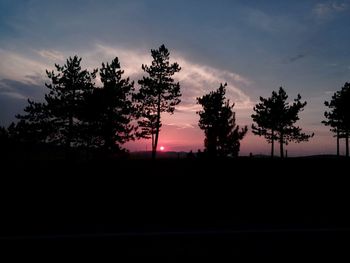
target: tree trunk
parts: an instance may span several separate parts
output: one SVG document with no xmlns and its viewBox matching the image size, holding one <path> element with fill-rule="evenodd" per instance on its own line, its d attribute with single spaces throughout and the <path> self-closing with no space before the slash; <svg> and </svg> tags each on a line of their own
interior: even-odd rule
<svg viewBox="0 0 350 263">
<path fill-rule="evenodd" d="M 340 137 L 339 132 L 339 131 L 337 128 L 337 157 L 341 156 L 340 155 L 340 146 L 339 143 L 340 145 L 339 139 L 340 141 L 339 135 Z"/>
<path fill-rule="evenodd" d="M 74 86 L 72 86 L 72 95 L 70 103 L 69 116 L 68 115 L 69 120 L 68 127 L 68 131 L 66 144 L 67 150 L 67 157 L 68 159 L 72 159 L 72 152 L 71 145 L 73 138 L 73 134 L 74 118 L 73 120 L 74 114 L 74 109 L 76 109 L 74 104 L 75 102 L 75 93 Z"/>
<path fill-rule="evenodd" d="M 160 123 L 160 113 L 161 95 L 159 91 L 158 97 L 157 110 L 157 114 L 156 129 L 155 138 L 153 147 L 152 152 L 152 158 L 153 160 L 156 159 L 157 149 L 158 141 L 159 137 Z"/>
<path fill-rule="evenodd" d="M 68 148 L 72 147 L 71 146 L 72 137 L 73 129 L 73 119 L 72 114 L 70 114 L 69 119 L 69 125 L 68 129 L 67 144 Z"/>
<path fill-rule="evenodd" d="M 274 130 L 272 130 L 272 141 L 271 145 L 272 143 L 271 148 L 271 158 L 274 158 Z"/>
<path fill-rule="evenodd" d="M 74 113 L 76 113 L 75 96 L 76 98 L 75 85 L 75 80 L 73 79 L 71 83 L 68 86 L 69 91 L 70 89 L 70 93 L 67 99 L 68 107 L 68 131 L 66 135 L 66 158 L 69 159 L 73 159 L 73 155 L 71 147 L 71 144 L 73 140 L 73 135 L 74 117 Z"/>
<path fill-rule="evenodd" d="M 71 159 L 72 159 L 71 143 L 72 139 L 73 125 L 73 117 L 71 112 L 69 115 L 68 131 L 66 139 L 66 159 L 70 160 Z"/>
<path fill-rule="evenodd" d="M 283 142 L 283 136 L 284 135 L 280 134 L 280 157 L 283 158 L 284 158 Z"/>
<path fill-rule="evenodd" d="M 208 131 L 207 138 L 207 148 L 208 156 L 211 158 L 216 158 L 217 156 L 217 145 L 216 138 L 217 140 L 216 133 L 213 129 L 214 128 L 210 128 Z"/>
<path fill-rule="evenodd" d="M 151 147 L 152 151 L 152 159 L 155 159 L 155 156 L 153 156 L 154 154 L 154 149 L 153 151 L 154 147 L 154 130 L 152 126 L 151 130 L 152 142 L 152 149 Z"/>
<path fill-rule="evenodd" d="M 110 149 L 111 151 L 113 148 L 113 138 L 114 140 L 113 131 L 113 120 L 112 109 L 108 108 L 107 119 L 106 124 L 107 122 L 107 126 L 105 126 L 104 134 L 105 138 L 104 137 L 105 143 L 105 148 L 104 146 L 106 153 L 108 153 Z"/>
<path fill-rule="evenodd" d="M 346 132 L 346 157 L 349 158 L 349 134 L 350 133 Z"/>
<path fill-rule="evenodd" d="M 152 150 L 152 160 L 155 160 L 156 156 L 156 149 L 153 145 Z"/>
</svg>

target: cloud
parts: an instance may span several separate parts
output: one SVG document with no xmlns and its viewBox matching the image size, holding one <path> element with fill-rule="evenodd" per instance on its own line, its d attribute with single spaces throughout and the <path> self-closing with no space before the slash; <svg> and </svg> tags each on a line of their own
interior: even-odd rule
<svg viewBox="0 0 350 263">
<path fill-rule="evenodd" d="M 181 54 L 171 51 L 171 60 L 178 62 L 182 69 L 179 73 L 175 75 L 175 79 L 180 82 L 182 89 L 182 103 L 177 107 L 181 111 L 197 111 L 196 98 L 205 94 L 219 87 L 220 83 L 228 82 L 227 93 L 226 97 L 236 104 L 236 108 L 241 109 L 251 108 L 252 102 L 249 96 L 244 92 L 244 88 L 252 84 L 252 82 L 244 77 L 232 71 L 218 69 L 213 67 L 198 64 L 188 60 Z M 122 67 L 125 71 L 125 75 L 136 81 L 143 76 L 143 72 L 141 68 L 141 64 L 150 64 L 152 59 L 149 51 L 108 46 L 101 44 L 97 44 L 94 49 L 82 53 L 85 62 L 91 68 L 99 66 L 102 61 L 111 61 L 114 57 L 118 56 Z"/>
<path fill-rule="evenodd" d="M 236 104 L 236 107 L 241 109 L 250 108 L 252 104 L 250 97 L 243 91 L 245 86 L 252 85 L 250 81 L 239 75 L 230 71 L 222 70 L 207 66 L 192 63 L 180 58 L 178 61 L 182 67 L 182 71 L 177 78 L 182 84 L 183 88 L 184 106 L 186 106 L 193 110 L 199 109 L 195 106 L 197 97 L 200 97 L 209 92 L 218 88 L 221 83 L 228 83 L 226 94 L 226 97 Z"/>
<path fill-rule="evenodd" d="M 266 33 L 271 34 L 281 33 L 283 34 L 293 32 L 305 32 L 305 26 L 295 19 L 293 19 L 289 16 L 281 14 L 275 15 L 277 14 L 266 13 L 261 10 L 257 9 L 247 9 L 243 19 L 249 25 L 253 27 Z"/>
<path fill-rule="evenodd" d="M 6 91 L 0 90 L 0 96 L 4 98 L 8 98 L 7 97 L 14 99 L 25 100 L 28 98 L 23 95 L 22 94 L 10 91 Z"/>
<path fill-rule="evenodd" d="M 200 106 L 196 104 L 196 98 L 216 89 L 219 87 L 220 83 L 228 83 L 226 96 L 230 101 L 235 103 L 235 109 L 243 110 L 247 110 L 252 108 L 253 103 L 250 98 L 244 91 L 246 87 L 252 85 L 251 81 L 233 71 L 224 70 L 196 63 L 190 61 L 183 55 L 171 50 L 171 60 L 179 63 L 182 69 L 179 73 L 175 75 L 175 79 L 180 82 L 182 94 L 181 103 L 177 108 L 176 123 L 177 127 L 192 127 L 192 123 L 196 123 L 196 116 L 195 112 L 199 110 Z M 52 49 L 36 51 L 31 54 L 24 55 L 17 53 L 0 49 L 0 94 L 19 99 L 28 98 L 42 99 L 45 92 L 45 88 L 44 83 L 47 82 L 45 71 L 53 69 L 55 63 L 62 64 L 63 59 L 77 54 L 68 50 L 60 52 Z M 126 75 L 137 84 L 137 80 L 141 78 L 144 74 L 141 68 L 142 64 L 150 64 L 152 60 L 149 50 L 130 49 L 122 47 L 113 46 L 109 46 L 99 43 L 88 49 L 80 51 L 78 55 L 82 57 L 82 67 L 91 70 L 100 66 L 102 62 L 109 62 L 117 56 Z M 174 124 L 174 120 L 170 117 L 164 119 L 164 124 Z M 101 84 L 97 79 L 97 85 Z"/>
<path fill-rule="evenodd" d="M 23 55 L 19 53 L 14 52 L 2 49 L 0 49 L 0 78 L 7 79 L 11 79 L 25 83 L 38 84 L 36 85 L 42 84 L 45 74 L 45 70 L 53 66 L 49 61 L 43 62 L 37 57 L 32 58 L 27 55 Z"/>
<path fill-rule="evenodd" d="M 247 17 L 248 23 L 261 29 L 265 31 L 266 31 L 270 32 L 275 30 L 275 23 L 273 23 L 273 19 L 269 16 L 263 12 L 259 10 L 250 10 Z"/>
<path fill-rule="evenodd" d="M 64 54 L 58 51 L 54 50 L 38 50 L 40 51 L 36 51 L 40 56 L 47 59 L 56 61 L 57 64 L 57 61 L 63 61 L 65 59 Z"/>
<path fill-rule="evenodd" d="M 200 110 L 201 108 L 201 106 L 197 104 L 192 104 L 188 103 L 188 105 L 183 105 L 183 103 L 181 104 L 176 107 L 176 111 L 179 112 L 196 112 Z"/>
<path fill-rule="evenodd" d="M 43 86 L 41 86 L 31 83 L 27 82 L 27 83 L 15 80 L 9 79 L 0 79 L 0 96 L 7 96 L 18 99 L 24 99 L 26 100 L 28 98 L 35 99 L 39 100 L 43 98 L 44 91 Z"/>
<path fill-rule="evenodd" d="M 289 62 L 293 62 L 301 59 L 306 57 L 306 55 L 304 54 L 297 54 L 299 55 L 290 58 L 289 61 Z"/>
<path fill-rule="evenodd" d="M 283 59 L 282 63 L 285 64 L 286 64 L 292 63 L 298 60 L 300 60 L 306 57 L 308 55 L 304 54 L 301 53 L 295 56 L 290 57 Z"/>
<path fill-rule="evenodd" d="M 182 69 L 174 78 L 181 83 L 184 103 L 187 106 L 196 104 L 196 98 L 219 87 L 220 83 L 228 82 L 227 93 L 227 97 L 236 103 L 236 108 L 245 108 L 251 106 L 251 101 L 248 95 L 243 91 L 245 87 L 252 84 L 251 81 L 236 73 L 231 71 L 218 69 L 213 67 L 198 64 L 190 61 L 180 54 L 172 51 L 171 59 L 179 63 Z M 0 77 L 4 79 L 12 79 L 24 83 L 28 83 L 38 85 L 43 85 L 45 81 L 45 70 L 54 68 L 54 63 L 58 63 L 65 58 L 76 54 L 69 51 L 61 52 L 53 50 L 36 52 L 41 57 L 31 58 L 17 53 L 4 51 L 0 49 Z M 142 64 L 150 64 L 152 58 L 149 51 L 143 50 L 132 50 L 124 48 L 108 46 L 100 44 L 96 44 L 92 49 L 86 50 L 77 55 L 83 57 L 82 65 L 91 70 L 92 68 L 100 67 L 101 63 L 111 61 L 113 58 L 118 57 L 125 72 L 125 75 L 134 80 L 138 80 L 143 74 L 141 67 Z M 47 58 L 43 61 L 40 61 L 41 58 Z"/>
<path fill-rule="evenodd" d="M 15 115 L 22 112 L 24 108 L 27 104 L 27 99 L 29 98 L 37 100 L 42 100 L 44 91 L 42 86 L 38 86 L 29 82 L 25 83 L 19 81 L 8 79 L 0 79 L 0 125 L 8 126 L 12 121 L 15 121 Z"/>
<path fill-rule="evenodd" d="M 169 126 L 174 127 L 179 130 L 186 129 L 192 129 L 196 127 L 196 125 L 195 124 L 183 123 L 180 124 L 176 123 L 168 123 L 165 125 Z"/>
<path fill-rule="evenodd" d="M 349 8 L 349 4 L 346 2 L 333 1 L 329 1 L 327 2 L 319 3 L 315 5 L 312 11 L 313 14 L 318 18 L 322 19 L 331 17 L 333 14 L 343 12 L 348 10 Z"/>
<path fill-rule="evenodd" d="M 344 3 L 333 3 L 332 6 L 333 9 L 338 12 L 342 12 L 347 10 L 348 8 L 348 3 L 342 2 Z"/>
</svg>

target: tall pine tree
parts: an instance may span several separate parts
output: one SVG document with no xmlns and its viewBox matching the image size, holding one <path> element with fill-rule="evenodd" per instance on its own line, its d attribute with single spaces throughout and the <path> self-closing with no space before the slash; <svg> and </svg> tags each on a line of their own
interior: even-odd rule
<svg viewBox="0 0 350 263">
<path fill-rule="evenodd" d="M 46 71 L 51 83 L 45 85 L 50 91 L 44 96 L 47 103 L 47 111 L 52 119 L 51 122 L 56 128 L 55 142 L 58 144 L 64 144 L 69 149 L 70 147 L 84 143 L 81 139 L 84 125 L 83 117 L 84 101 L 87 95 L 92 93 L 94 88 L 94 81 L 96 76 L 97 70 L 90 72 L 81 68 L 81 58 L 75 57 L 67 59 L 66 64 L 62 66 L 55 64 L 56 72 L 52 71 Z"/>
<path fill-rule="evenodd" d="M 34 143 L 51 143 L 65 146 L 69 155 L 71 146 L 79 146 L 85 144 L 84 138 L 85 130 L 84 108 L 86 97 L 94 91 L 94 80 L 96 76 L 96 70 L 90 73 L 89 71 L 80 69 L 81 58 L 75 57 L 69 58 L 64 66 L 55 65 L 57 71 L 46 71 L 47 75 L 50 80 L 50 84 L 44 83 L 50 92 L 46 94 L 44 103 L 28 100 L 28 104 L 24 110 L 25 114 L 16 116 L 19 121 L 15 124 L 13 123 L 9 128 L 10 136 L 17 141 L 22 141 Z"/>
<path fill-rule="evenodd" d="M 180 84 L 175 82 L 173 78 L 173 75 L 181 70 L 180 66 L 176 63 L 170 64 L 170 54 L 167 48 L 163 45 L 155 50 L 151 50 L 151 54 L 153 59 L 151 66 L 142 65 L 142 69 L 149 75 L 144 77 L 138 82 L 141 86 L 138 93 L 134 97 L 137 104 L 140 119 L 138 123 L 141 130 L 140 136 L 146 138 L 152 138 L 152 158 L 155 159 L 156 157 L 160 129 L 162 125 L 161 120 L 161 113 L 165 112 L 173 114 L 176 106 L 180 103 L 180 98 L 181 94 L 180 89 Z"/>
<path fill-rule="evenodd" d="M 135 108 L 132 101 L 132 96 L 134 89 L 134 82 L 131 82 L 129 78 L 123 78 L 124 71 L 121 68 L 118 58 L 116 57 L 111 63 L 104 64 L 103 62 L 100 71 L 100 75 L 103 86 L 100 88 L 95 88 L 91 94 L 86 98 L 86 108 L 85 113 L 88 124 L 87 127 L 87 135 L 92 145 L 96 147 L 103 147 L 105 151 L 110 152 L 114 150 L 120 150 L 122 144 L 129 140 L 134 138 L 135 127 L 132 125 L 132 121 L 135 114 Z"/>
<path fill-rule="evenodd" d="M 218 89 L 207 94 L 200 98 L 197 98 L 197 103 L 202 106 L 203 110 L 196 112 L 200 115 L 199 126 L 205 132 L 205 149 L 209 156 L 214 157 L 218 156 L 222 157 L 232 156 L 237 157 L 240 149 L 240 142 L 247 132 L 247 125 L 241 129 L 235 122 L 235 113 L 233 110 L 234 104 L 231 105 L 229 101 L 225 97 L 227 83 L 226 82 L 223 86 L 222 83 Z"/>
</svg>

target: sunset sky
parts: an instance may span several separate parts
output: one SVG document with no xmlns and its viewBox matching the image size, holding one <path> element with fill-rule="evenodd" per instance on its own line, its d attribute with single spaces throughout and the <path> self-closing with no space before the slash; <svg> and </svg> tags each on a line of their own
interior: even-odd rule
<svg viewBox="0 0 350 263">
<path fill-rule="evenodd" d="M 325 108 L 323 103 L 350 78 L 350 1 L 341 0 L 319 1 L 314 0 L 296 1 L 246 1 L 218 0 L 214 1 L 184 0 L 171 1 L 161 0 L 121 0 L 99 1 L 90 0 L 80 1 L 0 0 L 0 125 L 8 125 L 26 104 L 26 99 L 44 100 L 45 69 L 52 69 L 55 63 L 64 64 L 67 57 L 77 54 L 83 58 L 82 66 L 89 69 L 100 67 L 101 63 L 110 61 L 118 56 L 126 75 L 136 82 L 142 75 L 141 64 L 151 64 L 150 50 L 165 44 L 171 53 L 171 60 L 179 63 L 183 70 L 174 77 L 180 82 L 183 94 L 182 101 L 174 115 L 163 115 L 163 128 L 161 132 L 159 145 L 170 151 L 196 151 L 203 146 L 203 133 L 198 127 L 196 98 L 219 87 L 220 83 L 228 82 L 227 97 L 234 102 L 238 124 L 251 126 L 252 108 L 261 96 L 266 97 L 283 85 L 292 100 L 300 93 L 308 103 L 298 124 L 307 132 L 314 132 L 316 136 L 307 143 L 287 145 L 288 155 L 299 155 L 335 153 L 335 141 L 328 129 L 321 124 Z M 270 147 L 263 138 L 255 137 L 250 132 L 241 143 L 241 154 L 268 154 Z M 126 144 L 131 151 L 151 149 L 150 142 L 139 141 Z"/>
</svg>

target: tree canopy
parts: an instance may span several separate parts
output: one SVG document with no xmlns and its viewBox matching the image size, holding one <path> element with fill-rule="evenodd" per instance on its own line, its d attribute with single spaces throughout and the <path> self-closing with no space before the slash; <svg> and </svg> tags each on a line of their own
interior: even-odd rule
<svg viewBox="0 0 350 263">
<path fill-rule="evenodd" d="M 271 149 L 271 156 L 274 157 L 274 141 L 277 140 L 280 144 L 280 156 L 284 158 L 284 151 L 283 146 L 289 142 L 293 141 L 299 143 L 308 140 L 315 135 L 303 133 L 301 128 L 294 125 L 299 119 L 299 113 L 303 110 L 307 103 L 307 102 L 301 102 L 301 97 L 299 93 L 292 103 L 287 102 L 288 96 L 283 88 L 281 86 L 278 91 L 279 92 L 273 91 L 271 97 L 267 98 L 260 97 L 260 103 L 256 104 L 253 109 L 255 113 L 251 116 L 255 124 L 252 125 L 252 132 L 256 135 L 265 137 L 268 142 L 272 144 Z"/>
<path fill-rule="evenodd" d="M 56 64 L 56 71 L 47 71 L 47 75 L 51 82 L 45 86 L 49 89 L 49 93 L 45 95 L 47 109 L 46 113 L 51 117 L 51 122 L 54 126 L 56 131 L 54 139 L 56 144 L 64 144 L 67 148 L 84 143 L 81 134 L 83 131 L 84 126 L 83 109 L 86 96 L 92 93 L 95 86 L 94 81 L 96 77 L 97 70 L 90 71 L 81 69 L 81 58 L 75 56 L 72 58 L 68 58 L 65 65 L 61 66 Z"/>
<path fill-rule="evenodd" d="M 225 83 L 223 86 L 222 83 L 218 89 L 197 99 L 197 103 L 201 105 L 203 109 L 196 113 L 200 115 L 199 126 L 205 132 L 205 149 L 209 156 L 216 157 L 216 156 L 223 157 L 232 156 L 237 157 L 240 149 L 240 142 L 247 132 L 247 125 L 241 129 L 236 123 L 235 114 L 233 110 L 234 104 L 230 104 L 230 101 L 225 98 L 227 84 Z"/>
<path fill-rule="evenodd" d="M 85 147 L 102 148 L 106 151 L 121 150 L 121 145 L 127 141 L 134 138 L 135 127 L 131 124 L 135 117 L 132 99 L 135 84 L 127 78 L 123 78 L 123 73 L 118 58 L 107 64 L 101 63 L 100 76 L 103 87 L 96 87 L 95 82 L 97 69 L 90 72 L 81 68 L 81 59 L 76 56 L 67 59 L 66 64 L 62 66 L 55 64 L 56 71 L 45 71 L 51 83 L 45 84 L 49 91 L 45 96 L 45 102 L 35 102 L 28 99 L 28 106 L 24 109 L 25 114 L 16 116 L 19 121 L 9 127 L 10 135 L 18 141 L 30 141 L 35 143 L 42 142 L 65 146 L 68 151 L 72 147 Z"/>
<path fill-rule="evenodd" d="M 151 54 L 153 59 L 151 66 L 142 65 L 142 69 L 149 76 L 145 76 L 140 80 L 138 82 L 141 86 L 138 93 L 134 97 L 134 99 L 137 104 L 139 120 L 138 124 L 141 130 L 138 136 L 145 138 L 152 138 L 152 159 L 156 157 L 160 129 L 162 125 L 161 120 L 161 113 L 165 112 L 173 114 L 175 109 L 175 106 L 179 104 L 181 95 L 179 82 L 174 82 L 173 75 L 181 70 L 181 69 L 178 63 L 170 63 L 170 53 L 164 45 L 160 45 L 159 49 L 151 50 Z"/>
<path fill-rule="evenodd" d="M 86 135 L 90 138 L 92 147 L 102 147 L 107 151 L 120 150 L 122 144 L 134 138 L 135 132 L 135 128 L 132 123 L 135 116 L 135 109 L 133 105 L 132 98 L 134 90 L 134 83 L 128 78 L 123 78 L 124 71 L 121 68 L 118 58 L 117 57 L 110 63 L 102 63 L 102 66 L 99 71 L 102 84 L 102 88 L 95 88 L 91 94 L 90 93 L 86 99 L 84 114 L 88 123 Z"/>
<path fill-rule="evenodd" d="M 350 122 L 350 83 L 345 83 L 343 87 L 338 91 L 334 93 L 330 101 L 326 101 L 325 104 L 329 109 L 331 111 L 326 111 L 324 114 L 327 120 L 321 122 L 326 125 L 331 127 L 331 131 L 336 133 L 337 141 L 337 154 L 339 155 L 339 138 L 345 138 L 346 150 L 346 156 L 349 157 L 349 144 Z"/>
<path fill-rule="evenodd" d="M 142 65 L 145 76 L 138 80 L 139 87 L 135 89 L 134 82 L 124 75 L 118 57 L 114 58 L 110 63 L 102 63 L 101 68 L 90 71 L 82 68 L 79 56 L 69 57 L 63 66 L 56 64 L 54 70 L 45 72 L 49 81 L 45 85 L 48 90 L 43 101 L 34 101 L 29 98 L 23 114 L 16 115 L 17 123 L 13 123 L 6 129 L 1 127 L 0 132 L 1 141 L 27 142 L 30 146 L 36 143 L 46 146 L 65 149 L 69 152 L 72 148 L 94 149 L 110 153 L 124 151 L 123 144 L 130 140 L 144 138 L 152 140 L 152 159 L 156 158 L 163 113 L 173 114 L 181 99 L 180 83 L 174 80 L 174 76 L 182 70 L 177 62 L 170 63 L 170 51 L 162 44 L 158 49 L 151 49 L 152 61 L 150 65 Z M 284 146 L 291 142 L 299 143 L 309 140 L 314 134 L 306 134 L 297 124 L 300 112 L 308 105 L 306 101 L 302 102 L 300 94 L 292 101 L 288 101 L 288 95 L 281 86 L 278 91 L 273 91 L 271 97 L 266 98 L 260 97 L 260 101 L 255 106 L 251 116 L 253 120 L 252 129 L 253 134 L 264 137 L 271 145 L 271 154 L 273 158 L 275 141 L 280 144 L 280 156 L 284 158 Z M 203 109 L 197 112 L 200 118 L 198 124 L 205 134 L 205 150 L 208 155 L 217 157 L 238 156 L 241 141 L 247 133 L 247 126 L 241 127 L 236 124 L 235 105 L 225 98 L 227 85 L 225 82 L 216 90 L 197 98 L 197 102 Z M 349 156 L 350 110 L 350 83 L 345 83 L 341 90 L 335 92 L 330 101 L 324 103 L 330 109 L 324 113 L 326 119 L 322 123 L 330 127 L 337 137 L 337 152 L 339 156 L 339 138 L 346 138 L 346 156 Z"/>
</svg>

